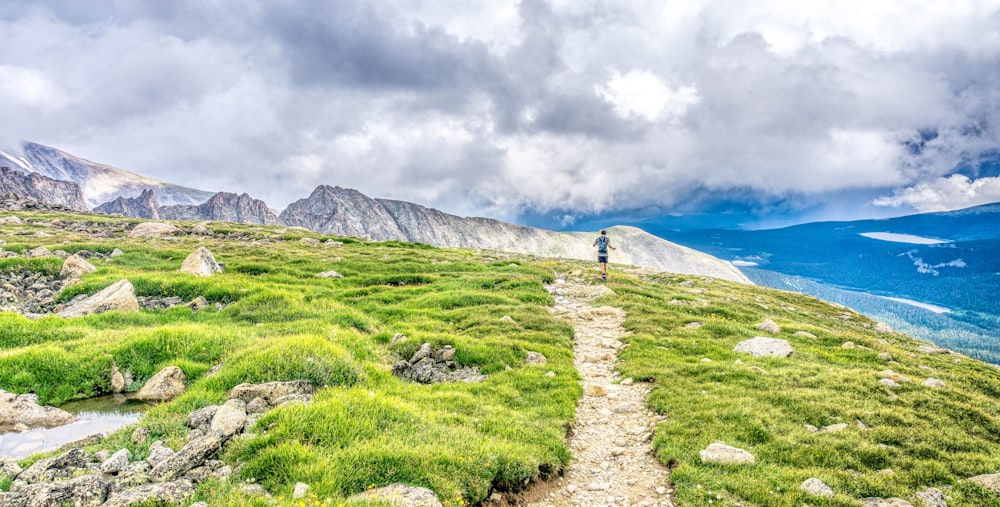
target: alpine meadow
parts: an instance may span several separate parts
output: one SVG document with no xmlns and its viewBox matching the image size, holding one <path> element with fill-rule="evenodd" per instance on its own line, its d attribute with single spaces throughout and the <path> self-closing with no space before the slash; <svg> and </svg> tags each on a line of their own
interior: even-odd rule
<svg viewBox="0 0 1000 507">
<path fill-rule="evenodd" d="M 566 442 L 584 389 L 573 358 L 574 327 L 551 311 L 555 301 L 546 287 L 558 280 L 587 286 L 602 284 L 593 263 L 469 249 L 443 249 L 415 243 L 369 241 L 318 234 L 301 229 L 214 222 L 173 222 L 182 233 L 163 238 L 127 237 L 142 220 L 101 214 L 35 211 L 0 214 L 0 242 L 0 270 L 59 276 L 63 258 L 26 256 L 38 247 L 69 255 L 83 251 L 117 255 L 92 261 L 97 269 L 55 295 L 56 304 L 95 293 L 123 279 L 131 282 L 138 297 L 205 299 L 208 305 L 108 312 L 72 318 L 0 312 L 0 390 L 35 394 L 43 406 L 111 393 L 112 366 L 131 373 L 130 394 L 164 367 L 178 366 L 187 379 L 183 394 L 150 408 L 136 425 L 79 445 L 90 454 L 127 449 L 134 460 L 147 458 L 156 440 L 177 451 L 190 442 L 189 414 L 211 405 L 222 405 L 237 385 L 308 380 L 319 389 L 309 401 L 278 406 L 249 421 L 247 431 L 227 442 L 215 458 L 234 470 L 230 478 L 206 477 L 181 504 L 203 501 L 212 506 L 394 505 L 354 495 L 398 483 L 430 489 L 444 505 L 515 505 L 520 494 L 559 478 L 575 457 Z M 670 469 L 669 500 L 677 506 L 858 506 L 874 498 L 899 498 L 919 505 L 931 487 L 942 491 L 948 506 L 1000 506 L 1000 496 L 981 476 L 1000 473 L 1000 372 L 995 366 L 912 339 L 851 310 L 800 294 L 699 276 L 670 274 L 611 264 L 605 294 L 594 303 L 624 309 L 625 346 L 618 355 L 617 378 L 651 385 L 648 409 L 662 416 L 653 433 L 650 452 Z M 394 375 L 394 365 L 418 354 L 423 343 L 435 350 L 453 346 L 455 365 L 479 370 L 479 381 L 413 383 Z M 788 357 L 761 357 L 733 350 L 738 343 L 758 336 L 785 339 L 795 351 Z M 177 272 L 184 258 L 203 246 L 224 266 L 224 272 L 204 277 Z M 716 441 L 745 450 L 756 458 L 750 465 L 703 462 L 699 452 Z M 15 501 L 18 480 L 0 470 L 0 506 Z M 799 487 L 809 479 L 819 479 L 833 491 L 829 496 L 812 494 Z M 17 460 L 20 469 L 64 453 L 65 449 Z M 544 365 L 525 362 L 531 353 L 543 355 Z M 309 485 L 306 495 L 294 494 L 298 483 Z M 148 439 L 133 438 L 140 427 L 148 431 Z"/>
</svg>

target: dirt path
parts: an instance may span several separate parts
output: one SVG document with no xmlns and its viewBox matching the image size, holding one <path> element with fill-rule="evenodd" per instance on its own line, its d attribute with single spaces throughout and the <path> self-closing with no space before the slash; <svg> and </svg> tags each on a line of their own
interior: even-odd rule
<svg viewBox="0 0 1000 507">
<path fill-rule="evenodd" d="M 568 438 L 573 460 L 563 478 L 538 485 L 523 494 L 524 505 L 532 507 L 611 507 L 673 507 L 669 471 L 652 456 L 652 440 L 653 426 L 663 418 L 647 410 L 647 400 L 650 390 L 648 384 L 634 383 L 627 379 L 617 383 L 619 375 L 614 370 L 617 353 L 623 345 L 619 338 L 627 334 L 622 327 L 625 317 L 624 310 L 610 307 L 593 307 L 588 302 L 610 291 L 606 287 L 578 284 L 559 279 L 548 288 L 556 300 L 554 313 L 572 323 L 575 329 L 574 362 L 584 381 L 584 395 L 577 408 L 576 420 Z"/>
</svg>

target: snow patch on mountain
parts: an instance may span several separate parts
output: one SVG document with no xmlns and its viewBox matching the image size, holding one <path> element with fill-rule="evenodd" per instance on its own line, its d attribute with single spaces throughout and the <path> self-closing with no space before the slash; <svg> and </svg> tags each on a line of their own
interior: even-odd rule
<svg viewBox="0 0 1000 507">
<path fill-rule="evenodd" d="M 872 239 L 891 242 L 926 245 L 930 245 L 948 243 L 952 242 L 947 240 L 923 237 L 909 234 L 903 234 L 887 232 L 866 232 L 859 235 Z"/>
</svg>

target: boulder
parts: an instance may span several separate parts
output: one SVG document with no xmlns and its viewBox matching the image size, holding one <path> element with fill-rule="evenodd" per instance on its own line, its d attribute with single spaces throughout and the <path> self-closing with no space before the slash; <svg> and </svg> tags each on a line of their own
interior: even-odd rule
<svg viewBox="0 0 1000 507">
<path fill-rule="evenodd" d="M 399 483 L 390 485 L 356 494 L 347 499 L 349 503 L 363 501 L 368 502 L 377 501 L 397 507 L 443 507 L 433 491 L 426 488 L 411 486 Z"/>
<path fill-rule="evenodd" d="M 46 506 L 71 505 L 84 507 L 89 506 L 101 506 L 107 498 L 109 490 L 109 483 L 105 478 L 99 475 L 86 475 L 71 480 L 33 484 L 17 491 L 13 496 L 14 502 L 5 502 L 4 505 Z"/>
<path fill-rule="evenodd" d="M 183 262 L 179 272 L 191 274 L 198 276 L 211 276 L 217 273 L 223 272 L 223 268 L 218 264 L 210 251 L 204 247 L 199 247 L 196 251 L 190 254 Z"/>
<path fill-rule="evenodd" d="M 26 252 L 26 257 L 30 258 L 51 257 L 55 256 L 52 252 L 43 246 L 39 246 Z"/>
<path fill-rule="evenodd" d="M 230 438 L 241 430 L 242 430 L 247 420 L 246 403 L 238 399 L 231 399 L 218 408 L 211 421 L 210 430 L 224 439 Z"/>
<path fill-rule="evenodd" d="M 915 499 L 925 507 L 947 507 L 947 503 L 943 491 L 937 488 L 931 487 L 922 492 L 915 493 Z"/>
<path fill-rule="evenodd" d="M 111 385 L 113 393 L 122 393 L 126 387 L 126 382 L 124 376 L 120 371 L 117 366 L 116 362 L 113 359 L 111 369 Z"/>
<path fill-rule="evenodd" d="M 295 484 L 292 497 L 295 499 L 300 499 L 305 497 L 308 492 L 309 488 L 307 484 L 299 482 Z"/>
<path fill-rule="evenodd" d="M 831 488 L 818 478 L 810 478 L 800 484 L 799 489 L 810 495 L 814 496 L 831 497 L 835 495 L 834 491 Z"/>
<path fill-rule="evenodd" d="M 22 424 L 28 427 L 53 427 L 68 424 L 76 420 L 75 416 L 63 410 L 48 406 L 38 406 L 36 394 L 27 394 L 17 395 L 0 389 L 0 432 L 10 431 L 14 426 Z"/>
<path fill-rule="evenodd" d="M 208 458 L 217 454 L 221 447 L 223 441 L 215 435 L 210 434 L 191 441 L 172 456 L 156 465 L 151 471 L 149 477 L 156 482 L 166 482 L 181 476 L 190 470 L 202 465 Z"/>
<path fill-rule="evenodd" d="M 38 483 L 51 481 L 60 478 L 67 478 L 73 475 L 73 471 L 84 467 L 89 461 L 89 457 L 86 452 L 80 449 L 73 449 L 55 457 L 43 459 L 36 462 L 18 476 L 18 480 L 24 481 L 28 483 Z"/>
<path fill-rule="evenodd" d="M 793 354 L 793 350 L 789 342 L 783 339 L 770 338 L 766 337 L 756 337 L 752 339 L 743 341 L 736 345 L 733 351 L 747 353 L 751 355 L 760 357 L 764 356 L 783 357 L 788 357 Z"/>
<path fill-rule="evenodd" d="M 137 399 L 145 401 L 169 401 L 184 391 L 185 387 L 186 376 L 180 368 L 176 366 L 168 366 L 159 372 L 146 382 L 136 395 Z"/>
<path fill-rule="evenodd" d="M 172 505 L 181 504 L 191 499 L 195 493 L 195 487 L 192 481 L 185 478 L 170 482 L 157 484 L 147 484 L 121 491 L 112 494 L 103 507 L 123 507 L 152 504 L 163 504 Z"/>
<path fill-rule="evenodd" d="M 909 502 L 899 498 L 891 498 L 887 499 L 870 497 L 862 499 L 861 502 L 864 507 L 915 507 Z"/>
<path fill-rule="evenodd" d="M 817 336 L 809 332 L 805 331 L 798 331 L 794 333 L 793 332 L 793 336 L 809 338 L 810 339 L 817 339 Z"/>
<path fill-rule="evenodd" d="M 143 222 L 135 226 L 128 234 L 127 238 L 160 238 L 169 237 L 184 233 L 181 229 L 172 224 L 163 222 Z"/>
<path fill-rule="evenodd" d="M 193 429 L 207 430 L 211 425 L 212 421 L 220 407 L 217 405 L 210 405 L 201 408 L 190 413 L 187 420 L 187 425 Z"/>
<path fill-rule="evenodd" d="M 323 278 L 343 278 L 343 275 L 335 271 L 327 271 L 325 272 L 320 273 L 316 276 Z"/>
<path fill-rule="evenodd" d="M 21 224 L 22 220 L 17 216 L 11 215 L 12 216 L 0 217 L 0 224 Z"/>
<path fill-rule="evenodd" d="M 543 365 L 547 364 L 547 358 L 542 354 L 537 352 L 529 351 L 526 356 L 525 363 L 526 366 Z"/>
<path fill-rule="evenodd" d="M 752 454 L 745 450 L 727 445 L 720 442 L 715 442 L 710 445 L 699 453 L 702 463 L 733 464 L 751 464 L 755 463 L 755 458 Z"/>
<path fill-rule="evenodd" d="M 952 351 L 934 346 L 920 345 L 917 349 L 918 352 L 926 354 L 950 354 Z"/>
<path fill-rule="evenodd" d="M 12 479 L 19 475 L 23 470 L 16 459 L 7 457 L 0 456 L 0 481 L 7 479 Z"/>
<path fill-rule="evenodd" d="M 760 323 L 756 324 L 756 328 L 763 331 L 773 334 L 778 334 L 781 332 L 781 328 L 771 319 L 767 319 Z"/>
<path fill-rule="evenodd" d="M 982 487 L 995 493 L 1000 494 L 1000 474 L 985 474 L 972 477 L 968 480 Z"/>
<path fill-rule="evenodd" d="M 146 461 L 151 467 L 155 467 L 173 457 L 176 453 L 172 449 L 165 445 L 165 442 L 161 440 L 157 440 L 151 444 Z"/>
<path fill-rule="evenodd" d="M 944 389 L 946 386 L 945 382 L 939 379 L 933 378 L 929 378 L 920 384 L 923 386 L 935 389 Z"/>
<path fill-rule="evenodd" d="M 139 310 L 139 306 L 133 286 L 128 280 L 123 279 L 91 296 L 71 304 L 57 314 L 61 317 L 70 318 L 116 310 L 131 311 Z"/>
<path fill-rule="evenodd" d="M 72 255 L 65 260 L 60 272 L 60 277 L 65 280 L 75 280 L 80 278 L 84 275 L 96 271 L 97 268 L 83 258 L 77 255 Z"/>
<path fill-rule="evenodd" d="M 132 455 L 128 449 L 122 448 L 100 464 L 100 469 L 103 473 L 112 474 L 116 474 L 126 468 Z"/>
<path fill-rule="evenodd" d="M 310 395 L 316 393 L 316 387 L 312 382 L 304 380 L 281 382 L 272 382 L 261 384 L 239 384 L 232 389 L 229 394 L 229 399 L 238 399 L 248 403 L 255 398 L 259 397 L 271 404 L 277 399 L 290 394 L 306 394 Z"/>
</svg>

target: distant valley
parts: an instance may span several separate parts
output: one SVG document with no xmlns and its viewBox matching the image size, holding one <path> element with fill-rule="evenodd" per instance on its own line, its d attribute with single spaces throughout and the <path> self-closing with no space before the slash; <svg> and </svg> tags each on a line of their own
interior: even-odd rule
<svg viewBox="0 0 1000 507">
<path fill-rule="evenodd" d="M 752 231 L 714 230 L 663 234 L 672 241 L 707 252 L 738 265 L 754 282 L 772 287 L 803 292 L 828 300 L 845 304 L 876 318 L 889 322 L 911 334 L 995 363 L 1000 362 L 1000 302 L 994 295 L 1000 293 L 1000 204 L 991 204 L 958 211 L 914 215 L 892 219 L 843 222 L 818 222 L 779 229 Z"/>
</svg>

